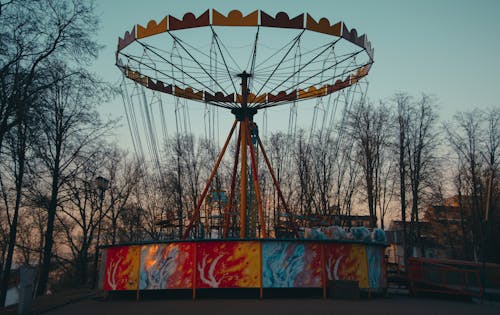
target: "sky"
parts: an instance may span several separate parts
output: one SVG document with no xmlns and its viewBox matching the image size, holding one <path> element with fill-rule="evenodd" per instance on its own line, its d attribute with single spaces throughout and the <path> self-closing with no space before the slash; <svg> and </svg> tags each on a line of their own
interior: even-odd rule
<svg viewBox="0 0 500 315">
<path fill-rule="evenodd" d="M 367 35 L 375 50 L 374 64 L 368 76 L 368 97 L 375 101 L 388 99 L 396 92 L 402 91 L 418 96 L 421 92 L 437 96 L 441 120 L 450 120 L 454 113 L 475 108 L 485 109 L 500 106 L 499 90 L 500 86 L 497 76 L 500 71 L 499 55 L 500 49 L 500 1 L 494 0 L 467 1 L 463 0 L 388 0 L 384 1 L 354 0 L 345 1 L 325 0 L 307 1 L 285 0 L 263 1 L 259 0 L 245 1 L 159 0 L 101 0 L 95 2 L 101 22 L 98 40 L 104 47 L 92 70 L 108 82 L 117 83 L 121 80 L 121 73 L 115 66 L 115 52 L 118 38 L 137 24 L 146 25 L 150 19 L 160 20 L 168 14 L 181 18 L 187 11 L 198 15 L 208 9 L 213 8 L 225 14 L 234 9 L 240 10 L 245 16 L 257 8 L 273 15 L 283 10 L 291 17 L 307 12 L 318 20 L 323 16 L 331 21 L 341 21 Z M 121 98 L 117 98 L 101 106 L 100 111 L 108 117 L 124 117 L 125 113 Z M 123 148 L 131 149 L 128 128 L 123 118 L 123 126 L 116 131 L 116 139 Z M 193 115 L 202 115 L 202 108 L 198 106 Z M 222 120 L 232 120 L 223 115 Z"/>
</svg>

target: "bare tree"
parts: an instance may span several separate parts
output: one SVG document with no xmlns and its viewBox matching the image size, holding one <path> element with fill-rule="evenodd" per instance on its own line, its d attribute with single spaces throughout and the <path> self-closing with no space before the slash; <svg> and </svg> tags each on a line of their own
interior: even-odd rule
<svg viewBox="0 0 500 315">
<path fill-rule="evenodd" d="M 30 125 L 29 116 L 27 112 L 27 107 L 21 106 L 16 109 L 16 123 L 14 127 L 7 132 L 7 141 L 9 145 L 10 159 L 10 163 L 7 167 L 12 175 L 11 180 L 14 187 L 15 196 L 9 200 L 9 194 L 5 182 L 5 172 L 0 172 L 0 183 L 2 190 L 2 194 L 7 215 L 9 232 L 8 235 L 8 245 L 2 279 L 0 297 L 0 305 L 4 304 L 8 287 L 8 283 L 10 271 L 12 264 L 16 243 L 19 215 L 20 209 L 22 205 L 22 192 L 24 184 L 28 145 L 29 140 L 32 139 L 32 135 Z"/>
<path fill-rule="evenodd" d="M 293 171 L 292 162 L 293 162 L 291 158 L 292 154 L 291 146 L 292 142 L 291 136 L 278 132 L 270 136 L 267 146 L 267 150 L 270 161 L 277 178 L 278 184 L 280 187 L 286 200 L 285 200 L 289 205 L 292 198 L 292 191 L 293 178 L 292 169 Z M 272 190 L 273 194 L 273 208 L 274 226 L 276 228 L 284 223 L 282 216 L 285 213 L 283 212 L 284 206 L 281 202 L 275 187 Z"/>
<path fill-rule="evenodd" d="M 472 203 L 472 226 L 473 236 L 472 240 L 474 251 L 474 255 L 477 259 L 480 246 L 481 228 L 480 229 L 481 219 L 479 214 L 480 208 L 480 176 L 479 172 L 480 168 L 480 143 L 482 136 L 482 131 L 480 126 L 482 113 L 477 110 L 469 112 L 459 113 L 454 116 L 454 123 L 445 126 L 447 132 L 448 138 L 460 160 L 462 160 L 467 171 L 466 176 L 470 188 L 469 193 Z"/>
<path fill-rule="evenodd" d="M 18 233 L 16 242 L 17 258 L 16 262 L 20 265 L 39 265 L 41 257 L 40 253 L 43 246 L 43 234 L 45 227 L 41 223 L 45 221 L 46 217 L 46 213 L 45 208 L 32 207 L 27 205 L 20 210 L 20 219 L 18 223 Z"/>
<path fill-rule="evenodd" d="M 47 225 L 44 241 L 44 251 L 38 287 L 38 294 L 44 293 L 49 274 L 52 255 L 53 234 L 60 189 L 75 173 L 78 168 L 73 164 L 83 155 L 87 155 L 85 151 L 109 130 L 113 124 L 109 123 L 105 124 L 101 122 L 95 109 L 96 104 L 106 99 L 106 88 L 94 80 L 93 75 L 81 71 L 73 72 L 62 65 L 55 65 L 51 74 L 54 78 L 54 84 L 43 93 L 42 98 L 43 105 L 37 116 L 41 125 L 40 137 L 35 148 L 39 163 L 44 166 L 44 172 L 39 174 L 50 183 Z"/>
<path fill-rule="evenodd" d="M 1 32 L 0 41 L 0 102 L 0 150 L 1 150 L 5 134 L 16 124 L 16 112 L 18 107 L 30 105 L 28 101 L 35 95 L 55 83 L 43 77 L 44 71 L 50 68 L 52 58 L 63 58 L 69 62 L 80 63 L 85 62 L 95 57 L 98 51 L 96 42 L 91 37 L 97 29 L 97 22 L 93 12 L 93 6 L 92 2 L 55 0 L 47 0 L 25 1 L 13 0 L 0 4 L 0 28 Z"/>
<path fill-rule="evenodd" d="M 425 248 L 421 236 L 421 226 L 420 222 L 419 211 L 422 206 L 421 202 L 421 198 L 425 188 L 429 187 L 430 179 L 438 175 L 436 152 L 438 142 L 437 125 L 437 115 L 435 111 L 435 102 L 433 98 L 427 95 L 423 94 L 417 101 L 410 112 L 410 118 L 408 122 L 407 145 L 406 149 L 409 180 L 411 190 L 412 202 L 412 223 L 415 223 L 410 226 L 410 234 L 414 235 L 412 230 L 416 229 L 416 238 L 417 242 L 420 246 L 422 258 L 425 256 Z"/>
<path fill-rule="evenodd" d="M 390 214 L 391 206 L 392 201 L 395 194 L 396 184 L 397 181 L 394 179 L 394 175 L 396 166 L 396 162 L 391 156 L 387 154 L 389 152 L 386 151 L 382 159 L 385 163 L 381 164 L 380 176 L 378 177 L 377 190 L 378 196 L 377 196 L 380 219 L 380 228 L 385 230 L 385 218 L 387 214 Z"/>
<path fill-rule="evenodd" d="M 0 4 L 0 28 L 2 32 L 0 39 L 0 92 L 0 154 L 2 154 L 5 136 L 12 128 L 27 123 L 22 121 L 27 118 L 34 103 L 35 96 L 54 84 L 51 78 L 45 76 L 47 69 L 51 68 L 53 60 L 58 59 L 75 64 L 81 64 L 96 56 L 98 50 L 97 45 L 91 37 L 97 26 L 92 3 L 74 0 L 70 2 L 61 0 L 15 1 Z M 12 255 L 8 254 L 7 261 L 5 266 L 0 299 L 0 304 L 4 303 Z M 24 172 L 24 155 L 17 155 L 20 159 L 19 170 Z M 17 221 L 10 232 L 13 246 L 15 239 Z M 19 183 L 23 184 L 21 175 Z M 17 217 L 14 212 L 13 219 Z M 20 204 L 20 198 L 16 203 Z"/>
<path fill-rule="evenodd" d="M 108 154 L 104 164 L 103 171 L 108 177 L 109 184 L 106 191 L 108 198 L 108 206 L 109 210 L 105 211 L 110 222 L 110 229 L 108 235 L 111 245 L 115 245 L 117 240 L 117 234 L 120 222 L 119 220 L 123 212 L 128 210 L 126 209 L 132 194 L 146 174 L 144 174 L 140 163 L 136 160 L 131 160 L 127 158 L 126 153 L 116 148 L 112 148 Z"/>
<path fill-rule="evenodd" d="M 56 212 L 56 218 L 64 233 L 64 243 L 72 255 L 68 260 L 73 266 L 73 270 L 77 272 L 78 278 L 80 284 L 87 284 L 91 250 L 92 245 L 97 241 L 97 232 L 103 224 L 103 219 L 106 218 L 113 207 L 116 200 L 112 199 L 110 195 L 105 192 L 98 182 L 98 177 L 103 175 L 109 177 L 104 166 L 109 158 L 109 152 L 105 150 L 100 150 L 106 145 L 96 143 L 94 148 L 88 148 L 89 154 L 80 156 L 74 159 L 73 163 L 74 169 L 73 175 L 64 181 L 59 194 L 61 199 Z"/>
<path fill-rule="evenodd" d="M 467 205 L 465 204 L 464 197 L 465 185 L 464 181 L 465 181 L 464 177 L 466 173 L 464 168 L 463 161 L 459 160 L 458 165 L 455 176 L 454 184 L 457 194 L 457 200 L 460 213 L 460 223 L 462 235 L 462 240 L 464 251 L 463 255 L 463 259 L 469 260 L 472 259 L 470 248 L 469 244 L 470 244 L 469 238 L 467 232 L 469 231 L 470 225 L 466 223 L 466 218 L 465 209 Z"/>
<path fill-rule="evenodd" d="M 348 132 L 354 141 L 358 157 L 357 161 L 361 165 L 365 181 L 366 196 L 368 204 L 369 215 L 371 219 L 370 227 L 377 227 L 376 219 L 377 211 L 377 199 L 379 195 L 377 191 L 382 163 L 383 151 L 387 149 L 390 130 L 390 112 L 386 106 L 381 103 L 378 107 L 365 101 L 363 101 L 353 106 L 349 112 L 348 117 Z"/>
<path fill-rule="evenodd" d="M 486 162 L 490 168 L 494 169 L 498 167 L 498 151 L 500 148 L 500 108 L 491 108 L 485 112 L 486 118 L 485 137 L 484 142 L 485 150 L 485 154 L 484 154 Z"/>
<path fill-rule="evenodd" d="M 498 213 L 499 186 L 498 183 L 499 182 L 497 174 L 499 161 L 498 152 L 500 148 L 500 108 L 492 108 L 486 111 L 487 121 L 485 143 L 485 158 L 487 166 L 487 185 L 487 192 L 485 204 L 486 204 L 485 209 L 486 213 L 484 217 L 487 243 L 485 246 L 483 253 L 484 257 L 493 261 L 500 261 L 498 250 L 500 243 L 494 235 L 500 226 L 500 221 Z"/>
<path fill-rule="evenodd" d="M 500 141 L 500 133 L 498 127 L 498 122 L 500 118 L 499 110 L 494 108 L 486 112 L 475 109 L 471 111 L 456 114 L 452 122 L 445 124 L 448 139 L 454 150 L 461 168 L 460 189 L 466 192 L 466 198 L 470 199 L 471 211 L 471 223 L 473 254 L 468 256 L 478 259 L 481 251 L 484 255 L 486 249 L 483 242 L 484 238 L 490 239 L 485 232 L 489 229 L 486 225 L 486 213 L 494 209 L 495 195 L 496 190 L 494 178 L 498 167 L 498 158 L 497 153 Z M 493 193 L 488 196 L 488 189 Z"/>
<path fill-rule="evenodd" d="M 333 140 L 330 135 L 322 135 L 321 131 L 314 135 L 312 135 L 313 139 L 312 146 L 313 150 L 311 155 L 312 159 L 311 163 L 313 166 L 313 170 L 315 185 L 311 188 L 311 192 L 316 190 L 318 210 L 321 214 L 330 216 L 332 208 L 331 205 L 332 198 L 334 169 L 333 168 L 335 159 L 333 147 Z"/>
<path fill-rule="evenodd" d="M 298 185 L 299 187 L 297 191 L 298 196 L 296 198 L 296 206 L 298 206 L 298 211 L 301 215 L 310 216 L 313 214 L 314 200 L 315 192 L 314 192 L 313 167 L 313 161 L 311 151 L 313 150 L 306 141 L 303 130 L 299 130 L 296 137 L 295 150 L 294 155 L 295 168 L 297 171 Z M 318 213 L 316 209 L 315 213 Z"/>
<path fill-rule="evenodd" d="M 401 218 L 403 226 L 403 239 L 404 257 L 405 267 L 407 265 L 409 254 L 409 246 L 407 228 L 407 217 L 406 213 L 407 209 L 406 193 L 407 189 L 406 185 L 407 171 L 407 164 L 405 156 L 406 154 L 408 144 L 407 140 L 409 121 L 409 112 L 411 104 L 411 98 L 408 94 L 399 92 L 394 96 L 393 101 L 396 105 L 397 109 L 397 126 L 398 130 L 397 137 L 394 141 L 396 150 L 398 156 L 399 190 Z"/>
</svg>

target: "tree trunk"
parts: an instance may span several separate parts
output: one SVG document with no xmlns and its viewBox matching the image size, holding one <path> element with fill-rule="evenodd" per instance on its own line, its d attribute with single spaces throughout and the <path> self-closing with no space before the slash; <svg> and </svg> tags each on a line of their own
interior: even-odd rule
<svg viewBox="0 0 500 315">
<path fill-rule="evenodd" d="M 45 294 L 46 289 L 49 276 L 52 254 L 53 241 L 54 223 L 56 214 L 59 188 L 60 154 L 60 144 L 56 149 L 56 156 L 54 162 L 54 168 L 52 176 L 51 198 L 48 209 L 47 223 L 47 227 L 45 235 L 45 244 L 43 254 L 43 260 L 40 269 L 40 275 L 36 294 L 39 296 Z"/>
<path fill-rule="evenodd" d="M 118 216 L 114 216 L 113 214 L 112 219 L 112 245 L 115 245 L 116 243 L 116 238 L 117 222 Z"/>
<path fill-rule="evenodd" d="M 370 228 L 374 228 L 377 226 L 376 219 L 376 214 L 374 198 L 374 191 L 373 182 L 371 176 L 367 176 L 367 187 L 368 203 L 370 219 Z"/>
<path fill-rule="evenodd" d="M 461 176 L 459 173 L 458 184 L 458 202 L 460 213 L 461 226 L 462 232 L 463 252 L 463 256 L 462 258 L 466 260 L 470 260 L 471 258 L 469 250 L 467 234 L 465 224 L 465 219 L 463 203 L 463 199 L 461 186 Z"/>
<path fill-rule="evenodd" d="M 407 236 L 406 211 L 406 188 L 405 184 L 406 174 L 406 169 L 404 157 L 404 145 L 405 137 L 404 126 L 400 126 L 400 133 L 399 156 L 399 164 L 400 186 L 400 190 L 401 212 L 401 216 L 403 228 L 403 241 L 404 261 L 405 267 L 407 266 L 409 255 L 408 240 Z M 400 117 L 400 125 L 402 119 Z"/>
<path fill-rule="evenodd" d="M 90 244 L 84 244 L 82 248 L 82 250 L 80 254 L 80 268 L 79 266 L 80 272 L 80 284 L 82 285 L 86 285 L 88 281 L 88 245 Z"/>
<path fill-rule="evenodd" d="M 26 142 L 27 141 L 26 128 L 21 122 L 18 126 L 18 137 L 17 141 L 19 141 L 17 146 L 18 168 L 18 172 L 16 175 L 16 196 L 13 219 L 10 223 L 10 228 L 8 250 L 2 277 L 2 282 L 0 296 L 0 304 L 2 307 L 5 303 L 8 287 L 10 276 L 10 271 L 12 264 L 14 249 L 16 244 L 17 228 L 20 204 L 21 203 L 23 179 L 25 166 Z"/>
<path fill-rule="evenodd" d="M 479 260 L 479 254 L 480 240 L 477 240 L 482 238 L 480 217 L 479 212 L 479 206 L 478 181 L 476 171 L 476 162 L 473 156 L 470 161 L 470 166 L 472 186 L 472 213 L 473 225 L 472 229 L 475 233 L 473 234 L 477 237 L 473 237 L 473 260 Z"/>
</svg>

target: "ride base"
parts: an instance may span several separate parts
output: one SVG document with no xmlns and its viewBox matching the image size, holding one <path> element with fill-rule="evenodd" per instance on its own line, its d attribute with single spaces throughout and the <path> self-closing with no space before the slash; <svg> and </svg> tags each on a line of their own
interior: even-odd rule
<svg viewBox="0 0 500 315">
<path fill-rule="evenodd" d="M 328 288 L 337 280 L 343 281 L 348 280 L 356 282 L 362 292 L 386 292 L 387 282 L 384 255 L 385 244 L 347 241 L 283 239 L 228 239 L 224 240 L 195 240 L 134 244 L 103 247 L 99 280 L 99 288 L 104 291 L 136 291 L 138 300 L 141 291 L 164 290 L 166 295 L 181 290 L 190 290 L 194 300 L 199 289 L 215 290 L 226 289 L 255 289 L 261 298 L 274 289 L 315 289 L 326 298 Z"/>
</svg>

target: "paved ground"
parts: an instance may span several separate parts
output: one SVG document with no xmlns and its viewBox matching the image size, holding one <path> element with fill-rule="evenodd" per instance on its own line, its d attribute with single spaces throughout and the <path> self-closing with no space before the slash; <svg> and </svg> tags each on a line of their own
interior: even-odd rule
<svg viewBox="0 0 500 315">
<path fill-rule="evenodd" d="M 166 300 L 159 297 L 144 297 L 139 302 L 135 301 L 135 294 L 118 297 L 112 297 L 105 300 L 101 297 L 96 297 L 95 291 L 87 290 L 69 290 L 50 296 L 46 296 L 36 299 L 31 314 L 68 315 L 92 314 L 90 315 L 111 314 L 127 315 L 132 314 L 145 314 L 149 315 L 162 314 L 182 314 L 253 315 L 259 315 L 270 314 L 274 315 L 289 314 L 339 314 L 339 312 L 350 314 L 402 314 L 406 315 L 419 314 L 437 314 L 441 315 L 450 314 L 454 315 L 469 314 L 473 315 L 478 314 L 500 314 L 500 302 L 481 301 L 463 301 L 416 297 L 410 297 L 406 295 L 390 294 L 386 297 L 378 297 L 370 299 L 364 298 L 357 300 L 338 300 L 300 297 L 296 298 L 268 298 L 261 300 L 257 298 L 200 298 L 193 302 L 187 294 L 182 298 L 171 298 Z M 0 309 L 0 314 L 18 314 L 15 307 Z"/>
<path fill-rule="evenodd" d="M 61 308 L 67 305 L 80 301 L 93 298 L 96 294 L 95 290 L 85 289 L 75 289 L 73 290 L 65 290 L 52 295 L 48 295 L 36 298 L 32 304 L 32 313 L 35 314 L 43 313 L 56 308 Z M 17 304 L 4 308 L 0 308 L 0 315 L 12 315 L 17 314 Z"/>
<path fill-rule="evenodd" d="M 470 302 L 443 300 L 426 298 L 414 298 L 402 296 L 390 296 L 385 298 L 364 299 L 356 300 L 336 300 L 315 298 L 289 299 L 201 299 L 194 301 L 189 299 L 175 300 L 142 300 L 138 302 L 133 300 L 104 300 L 93 298 L 84 299 L 44 313 L 51 315 L 71 315 L 90 314 L 94 315 L 109 314 L 125 315 L 130 314 L 145 314 L 150 315 L 163 314 L 172 314 L 181 315 L 188 314 L 247 315 L 256 315 L 270 314 L 274 315 L 289 314 L 303 314 L 307 315 L 322 314 L 403 314 L 407 315 L 416 314 L 437 314 L 441 315 L 448 314 L 458 315 L 465 314 L 475 315 L 500 314 L 500 302 L 486 302 L 482 304 L 478 302 Z"/>
</svg>

